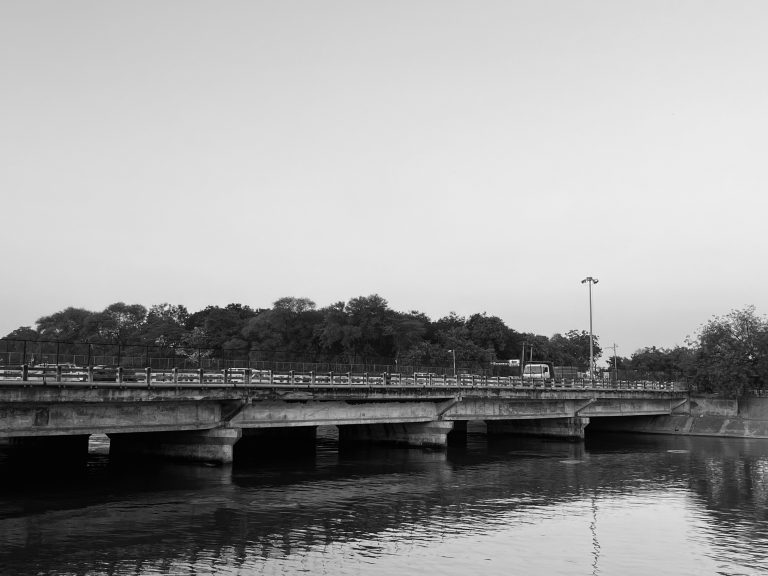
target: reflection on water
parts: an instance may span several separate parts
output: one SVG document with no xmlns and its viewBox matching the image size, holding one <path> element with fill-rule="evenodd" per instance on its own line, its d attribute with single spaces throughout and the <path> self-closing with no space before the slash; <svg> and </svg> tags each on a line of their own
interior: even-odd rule
<svg viewBox="0 0 768 576">
<path fill-rule="evenodd" d="M 315 455 L 296 461 L 249 461 L 231 468 L 157 463 L 141 468 L 110 463 L 104 446 L 96 445 L 86 468 L 78 471 L 42 471 L 21 476 L 7 462 L 0 460 L 0 574 L 132 574 L 420 574 L 431 571 L 449 575 L 482 574 L 760 574 L 768 572 L 768 445 L 767 441 L 624 435 L 589 437 L 585 445 L 516 438 L 491 439 L 471 434 L 467 444 L 444 452 L 378 448 L 339 451 L 333 438 L 321 438 Z"/>
</svg>

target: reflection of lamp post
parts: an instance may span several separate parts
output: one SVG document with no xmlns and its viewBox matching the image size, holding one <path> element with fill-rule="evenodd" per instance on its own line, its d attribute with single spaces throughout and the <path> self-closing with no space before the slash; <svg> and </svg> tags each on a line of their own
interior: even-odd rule
<svg viewBox="0 0 768 576">
<path fill-rule="evenodd" d="M 457 374 L 456 369 L 456 356 L 455 349 L 452 349 L 448 351 L 452 353 L 453 365 L 453 374 L 455 378 Z"/>
<path fill-rule="evenodd" d="M 581 283 L 589 283 L 589 319 L 590 341 L 589 340 L 590 348 L 590 364 L 589 368 L 590 374 L 590 381 L 594 384 L 594 366 L 593 343 L 592 307 L 592 285 L 598 283 L 598 279 L 594 278 L 590 276 L 581 281 Z"/>
<path fill-rule="evenodd" d="M 592 537 L 592 555 L 593 559 L 592 566 L 593 571 L 592 572 L 593 576 L 599 574 L 598 563 L 600 555 L 600 546 L 597 533 L 597 515 L 598 509 L 596 501 L 596 494 L 593 494 L 591 501 L 592 522 L 590 524 L 590 529 Z"/>
</svg>

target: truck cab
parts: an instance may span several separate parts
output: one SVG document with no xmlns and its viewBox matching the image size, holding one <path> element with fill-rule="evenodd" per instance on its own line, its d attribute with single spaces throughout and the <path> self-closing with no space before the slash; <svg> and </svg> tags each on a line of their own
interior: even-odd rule
<svg viewBox="0 0 768 576">
<path fill-rule="evenodd" d="M 555 375 L 553 363 L 545 362 L 529 362 L 524 365 L 522 375 L 523 380 L 544 381 L 548 381 L 554 379 Z"/>
</svg>

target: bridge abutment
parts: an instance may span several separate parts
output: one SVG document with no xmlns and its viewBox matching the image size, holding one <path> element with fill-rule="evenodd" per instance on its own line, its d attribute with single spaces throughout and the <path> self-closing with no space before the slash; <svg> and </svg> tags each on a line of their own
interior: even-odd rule
<svg viewBox="0 0 768 576">
<path fill-rule="evenodd" d="M 585 428 L 589 422 L 589 418 L 581 417 L 568 417 L 564 418 L 532 419 L 508 420 L 490 420 L 486 421 L 488 435 L 514 435 L 547 437 L 578 441 L 583 440 L 585 436 Z"/>
<path fill-rule="evenodd" d="M 419 423 L 389 423 L 379 424 L 345 425 L 339 426 L 339 443 L 370 443 L 420 447 L 436 447 L 441 448 L 446 446 L 448 434 L 453 428 L 453 422 L 447 421 L 435 421 Z"/>
<path fill-rule="evenodd" d="M 217 428 L 208 430 L 172 432 L 130 433 L 109 434 L 110 442 L 110 456 L 120 457 L 133 456 L 157 456 L 180 460 L 222 463 L 231 463 L 233 459 L 233 446 L 240 439 L 242 432 L 239 428 Z"/>
</svg>

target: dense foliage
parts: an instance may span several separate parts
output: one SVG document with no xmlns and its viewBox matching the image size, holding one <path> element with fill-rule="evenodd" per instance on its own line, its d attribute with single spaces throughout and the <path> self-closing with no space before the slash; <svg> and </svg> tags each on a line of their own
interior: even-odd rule
<svg viewBox="0 0 768 576">
<path fill-rule="evenodd" d="M 459 366 L 486 366 L 495 361 L 521 358 L 524 351 L 526 359 L 547 360 L 585 370 L 589 361 L 589 334 L 574 330 L 550 337 L 517 331 L 509 327 L 498 317 L 479 313 L 464 317 L 452 314 L 434 321 L 419 311 L 399 312 L 391 309 L 384 298 L 374 294 L 332 304 L 319 310 L 310 299 L 289 297 L 279 299 L 268 309 L 253 309 L 243 304 L 230 304 L 224 307 L 209 306 L 192 314 L 182 305 L 159 304 L 149 308 L 136 304 L 115 303 L 100 312 L 69 308 L 38 319 L 36 328 L 22 327 L 7 335 L 8 338 L 70 342 L 104 342 L 142 345 L 165 348 L 212 348 L 247 354 L 254 360 L 293 360 L 354 363 L 374 362 L 412 366 L 447 366 L 452 363 L 454 352 Z M 595 357 L 599 357 L 601 349 L 595 336 Z"/>
<path fill-rule="evenodd" d="M 190 358 L 204 350 L 217 350 L 256 360 L 385 364 L 404 366 L 451 366 L 454 354 L 459 368 L 483 369 L 495 362 L 512 359 L 543 360 L 585 371 L 589 363 L 589 333 L 575 330 L 549 337 L 515 331 L 497 317 L 478 312 L 464 318 L 453 313 L 434 321 L 419 311 L 399 312 L 391 309 L 385 299 L 376 294 L 335 303 L 320 309 L 308 298 L 285 297 L 275 301 L 271 308 L 253 309 L 246 305 L 209 306 L 192 314 L 182 305 L 159 304 L 149 308 L 117 302 L 98 312 L 72 307 L 38 319 L 35 327 L 21 327 L 6 336 L 11 339 L 40 341 L 110 343 L 151 347 L 161 354 L 186 350 Z M 650 347 L 637 350 L 629 357 L 608 356 L 609 372 L 620 378 L 686 380 L 700 391 L 733 395 L 768 388 L 768 320 L 756 314 L 754 306 L 710 319 L 686 345 L 670 349 Z M 602 350 L 595 335 L 595 357 L 600 358 Z"/>
</svg>

